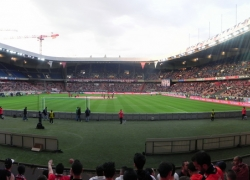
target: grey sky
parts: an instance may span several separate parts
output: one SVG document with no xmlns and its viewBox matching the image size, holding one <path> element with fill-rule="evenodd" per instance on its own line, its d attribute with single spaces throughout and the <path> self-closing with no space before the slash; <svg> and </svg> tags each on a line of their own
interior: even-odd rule
<svg viewBox="0 0 250 180">
<path fill-rule="evenodd" d="M 165 57 L 172 53 L 178 52 L 199 41 L 208 39 L 209 35 L 209 21 L 210 23 L 210 37 L 215 35 L 221 32 L 221 25 L 224 30 L 236 24 L 236 3 L 237 5 L 237 23 L 241 22 L 250 17 L 250 4 L 249 0 L 234 0 L 230 1 L 220 0 L 211 0 L 207 1 L 197 0 L 126 0 L 121 1 L 117 0 L 33 0 L 22 0 L 18 1 L 10 0 L 1 0 L 1 5 L 3 9 L 0 13 L 0 28 L 13 28 L 18 30 L 18 32 L 6 32 L 0 31 L 0 37 L 5 37 L 23 35 L 37 35 L 54 33 L 58 33 L 59 37 L 55 39 L 46 38 L 43 42 L 43 54 L 55 56 L 75 56 L 88 57 L 91 55 L 95 57 L 102 57 L 106 54 L 109 57 L 118 57 L 119 55 L 123 57 Z M 31 38 L 32 39 L 0 40 L 2 42 L 16 47 L 34 52 L 39 52 L 39 42 Z"/>
</svg>

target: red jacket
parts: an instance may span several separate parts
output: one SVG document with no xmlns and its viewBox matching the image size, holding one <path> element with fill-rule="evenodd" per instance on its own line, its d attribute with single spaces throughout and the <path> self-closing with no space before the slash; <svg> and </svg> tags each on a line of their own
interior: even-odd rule
<svg viewBox="0 0 250 180">
<path fill-rule="evenodd" d="M 124 114 L 123 111 L 121 111 L 117 114 L 119 114 L 119 118 L 123 118 Z"/>
<path fill-rule="evenodd" d="M 0 113 L 2 116 L 3 112 L 3 109 L 1 107 L 0 109 Z"/>
<path fill-rule="evenodd" d="M 242 110 L 242 114 L 246 114 L 246 109 L 244 107 Z"/>
<path fill-rule="evenodd" d="M 202 180 L 203 179 L 203 175 L 199 174 L 193 174 L 190 178 L 190 180 Z"/>
<path fill-rule="evenodd" d="M 235 172 L 237 176 L 237 180 L 249 180 L 249 169 L 247 164 L 241 163 L 232 167 L 232 170 L 235 171 Z"/>
</svg>

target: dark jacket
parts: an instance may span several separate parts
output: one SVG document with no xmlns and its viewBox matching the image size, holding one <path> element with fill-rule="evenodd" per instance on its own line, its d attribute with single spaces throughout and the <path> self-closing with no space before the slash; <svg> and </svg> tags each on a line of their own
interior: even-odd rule
<svg viewBox="0 0 250 180">
<path fill-rule="evenodd" d="M 85 112 L 85 115 L 88 116 L 90 115 L 91 111 L 87 108 Z"/>
</svg>

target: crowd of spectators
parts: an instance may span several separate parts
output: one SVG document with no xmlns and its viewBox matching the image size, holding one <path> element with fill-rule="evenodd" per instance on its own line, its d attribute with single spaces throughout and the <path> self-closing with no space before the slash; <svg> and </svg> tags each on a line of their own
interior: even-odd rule
<svg viewBox="0 0 250 180">
<path fill-rule="evenodd" d="M 44 82 L 36 81 L 38 82 L 28 81 L 0 81 L 0 92 L 4 92 L 9 91 L 7 92 L 16 91 L 36 91 L 47 92 L 51 92 L 53 87 L 53 89 L 56 89 L 61 92 L 64 91 L 65 91 L 64 84 L 63 82 Z"/>
<path fill-rule="evenodd" d="M 42 174 L 37 177 L 37 180 L 54 180 L 58 179 L 71 180 L 117 180 L 187 180 L 211 180 L 209 179 L 218 180 L 249 180 L 249 169 L 248 164 L 244 163 L 242 157 L 236 156 L 233 158 L 232 167 L 227 167 L 226 162 L 222 161 L 212 163 L 211 157 L 207 152 L 203 151 L 198 151 L 189 159 L 192 161 L 184 160 L 182 163 L 181 169 L 177 171 L 175 166 L 172 162 L 164 161 L 160 162 L 157 169 L 153 168 L 145 168 L 146 162 L 146 158 L 143 154 L 139 153 L 135 153 L 133 160 L 133 167 L 131 163 L 131 167 L 124 166 L 120 167 L 120 172 L 118 176 L 116 172 L 115 162 L 106 162 L 96 167 L 96 171 L 92 177 L 86 177 L 83 179 L 83 175 L 84 171 L 83 165 L 80 160 L 69 159 L 69 162 L 71 165 L 70 171 L 66 174 L 64 166 L 62 163 L 58 163 L 53 170 L 53 160 L 48 160 L 48 168 L 44 170 Z M 25 166 L 19 164 L 17 168 L 18 173 L 16 174 L 13 173 L 13 166 L 14 160 L 9 158 L 4 161 L 5 169 L 0 169 L 0 179 L 8 179 L 12 180 L 16 179 L 25 180 L 30 178 L 25 177 Z"/>
<path fill-rule="evenodd" d="M 250 80 L 235 80 L 213 81 L 189 82 L 182 82 L 174 83 L 168 87 L 162 87 L 160 83 L 143 83 L 135 82 L 131 83 L 127 82 L 117 82 L 113 83 L 101 82 L 96 83 L 94 82 L 66 82 L 68 83 L 60 82 L 56 82 L 44 81 L 46 82 L 38 81 L 8 81 L 0 81 L 0 86 L 1 92 L 22 91 L 58 92 L 133 92 L 137 93 L 148 92 L 166 92 L 178 94 L 184 94 L 190 96 L 203 96 L 211 98 L 217 98 L 222 99 L 226 97 L 230 99 L 238 100 L 241 98 L 246 97 L 244 98 L 250 97 Z"/>
</svg>

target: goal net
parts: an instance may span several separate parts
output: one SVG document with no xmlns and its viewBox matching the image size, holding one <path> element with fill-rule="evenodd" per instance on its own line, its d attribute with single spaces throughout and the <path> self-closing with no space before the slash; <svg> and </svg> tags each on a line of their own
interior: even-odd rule
<svg viewBox="0 0 250 180">
<path fill-rule="evenodd" d="M 43 97 L 41 101 L 41 103 L 42 111 L 46 106 L 48 111 L 52 110 L 58 112 L 74 112 L 78 106 L 79 107 L 80 107 L 83 113 L 87 107 L 90 109 L 90 97 L 78 98 L 66 97 L 68 98 L 62 97 Z"/>
</svg>

